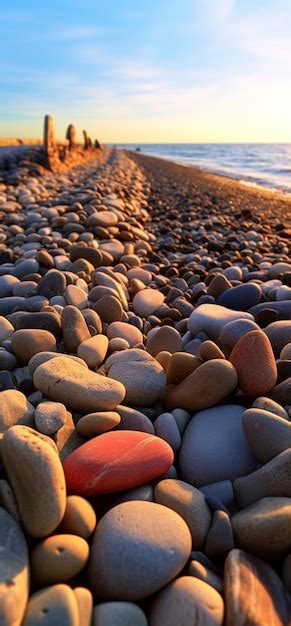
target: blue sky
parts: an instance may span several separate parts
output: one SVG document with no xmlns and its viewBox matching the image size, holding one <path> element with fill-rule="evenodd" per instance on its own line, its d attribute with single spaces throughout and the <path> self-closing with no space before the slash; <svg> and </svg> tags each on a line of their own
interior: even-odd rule
<svg viewBox="0 0 291 626">
<path fill-rule="evenodd" d="M 0 28 L 0 136 L 41 136 L 43 114 L 54 114 L 58 136 L 64 137 L 66 126 L 72 121 L 81 130 L 85 127 L 92 136 L 108 142 L 183 141 L 291 141 L 291 0 L 285 0 L 122 0 L 51 0 L 44 4 L 37 0 L 15 0 L 9 4 L 2 1 Z"/>
</svg>

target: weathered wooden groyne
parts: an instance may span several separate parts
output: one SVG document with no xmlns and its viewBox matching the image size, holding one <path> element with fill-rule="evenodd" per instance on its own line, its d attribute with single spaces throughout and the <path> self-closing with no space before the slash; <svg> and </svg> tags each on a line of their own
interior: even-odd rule
<svg viewBox="0 0 291 626">
<path fill-rule="evenodd" d="M 20 140 L 12 145 L 6 145 L 0 149 L 0 171 L 12 174 L 17 169 L 27 166 L 32 174 L 37 174 L 41 173 L 41 168 L 52 171 L 61 170 L 71 166 L 91 156 L 97 150 L 103 149 L 97 139 L 93 141 L 83 129 L 83 143 L 77 142 L 77 131 L 75 126 L 70 123 L 67 128 L 64 140 L 59 141 L 56 137 L 54 119 L 51 115 L 45 115 L 44 119 L 42 143 L 38 143 L 34 145 L 22 143 Z"/>
</svg>

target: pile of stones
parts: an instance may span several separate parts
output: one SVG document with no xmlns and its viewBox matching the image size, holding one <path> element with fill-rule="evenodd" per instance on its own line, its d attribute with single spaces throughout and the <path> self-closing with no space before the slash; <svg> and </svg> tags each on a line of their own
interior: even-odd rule
<svg viewBox="0 0 291 626">
<path fill-rule="evenodd" d="M 123 152 L 105 149 L 95 159 L 64 172 L 0 183 L 0 555 L 0 623 L 4 626 L 189 626 L 287 625 L 290 619 L 291 567 L 291 268 L 283 227 L 274 234 L 262 222 L 254 229 L 246 216 L 234 235 L 235 208 L 223 210 L 214 202 L 191 202 L 189 209 L 166 210 L 141 168 Z"/>
</svg>

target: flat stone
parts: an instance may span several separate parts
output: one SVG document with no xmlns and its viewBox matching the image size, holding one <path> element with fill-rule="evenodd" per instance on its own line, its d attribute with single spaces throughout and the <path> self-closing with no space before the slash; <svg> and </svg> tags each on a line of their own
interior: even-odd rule
<svg viewBox="0 0 291 626">
<path fill-rule="evenodd" d="M 291 483 L 290 479 L 291 471 L 291 449 L 289 448 L 275 457 L 255 471 L 246 476 L 242 476 L 234 481 L 235 498 L 239 508 L 244 508 L 254 503 L 263 498 L 271 496 L 286 497 L 291 498 Z"/>
<path fill-rule="evenodd" d="M 184 519 L 188 526 L 192 537 L 192 549 L 199 549 L 203 545 L 211 523 L 211 514 L 204 495 L 199 490 L 185 482 L 173 479 L 165 479 L 157 483 L 154 489 L 154 498 L 156 502 L 165 506 L 175 511 Z"/>
<path fill-rule="evenodd" d="M 198 412 L 191 420 L 184 433 L 180 453 L 180 468 L 182 479 L 197 487 L 224 480 L 233 480 L 238 477 L 247 474 L 256 469 L 257 462 L 245 437 L 242 425 L 242 418 L 245 408 L 237 405 L 225 405 Z"/>
<path fill-rule="evenodd" d="M 131 348 L 135 347 L 138 343 L 139 344 L 143 343 L 143 336 L 140 330 L 136 327 L 131 324 L 119 321 L 115 321 L 108 326 L 107 332 L 107 336 L 110 340 L 114 338 L 122 338 L 126 340 Z"/>
<path fill-rule="evenodd" d="M 88 298 L 86 293 L 79 287 L 75 285 L 71 284 L 65 288 L 64 296 L 68 305 L 76 306 L 80 310 L 88 308 Z"/>
<path fill-rule="evenodd" d="M 225 325 L 234 320 L 243 319 L 253 320 L 253 316 L 249 313 L 241 311 L 235 311 L 219 305 L 213 304 L 201 304 L 192 312 L 188 321 L 188 328 L 194 337 L 200 332 L 204 332 L 212 339 L 216 339 L 220 334 Z"/>
<path fill-rule="evenodd" d="M 105 433 L 88 441 L 66 457 L 63 464 L 68 490 L 72 493 L 80 495 L 94 495 L 102 493 L 110 493 L 135 487 L 160 477 L 169 469 L 173 462 L 173 452 L 169 445 L 161 439 L 152 435 L 136 431 L 117 431 Z"/>
<path fill-rule="evenodd" d="M 102 321 L 106 323 L 110 324 L 121 321 L 123 316 L 123 308 L 121 303 L 119 299 L 112 295 L 103 295 L 94 305 L 94 310 L 99 314 Z"/>
<path fill-rule="evenodd" d="M 14 332 L 11 341 L 11 345 L 14 353 L 21 363 L 26 363 L 35 355 L 43 351 L 52 351 L 56 350 L 56 340 L 53 334 L 46 330 L 34 329 L 22 329 Z"/>
<path fill-rule="evenodd" d="M 63 356 L 64 357 L 69 358 L 80 365 L 87 369 L 87 364 L 80 358 L 74 355 L 69 355 L 62 353 L 56 352 L 44 351 L 38 354 L 37 354 L 31 358 L 28 364 L 28 368 L 32 377 L 38 366 L 46 362 L 57 357 Z"/>
<path fill-rule="evenodd" d="M 291 422 L 270 412 L 259 409 L 252 408 L 245 411 L 243 417 L 243 426 L 245 435 L 252 450 L 257 459 L 262 463 L 266 463 L 279 454 L 291 446 Z"/>
<path fill-rule="evenodd" d="M 159 307 L 163 304 L 164 300 L 164 296 L 159 290 L 149 288 L 145 288 L 136 294 L 133 299 L 133 308 L 135 313 L 141 317 L 147 317 L 155 313 Z"/>
<path fill-rule="evenodd" d="M 113 226 L 117 224 L 118 220 L 118 219 L 117 215 L 113 212 L 109 210 L 107 211 L 99 211 L 90 215 L 87 221 L 87 225 L 90 226 L 101 226 L 106 228 L 109 226 Z"/>
<path fill-rule="evenodd" d="M 0 432 L 4 432 L 12 426 L 19 424 L 27 425 L 32 427 L 34 424 L 34 415 L 35 411 L 33 406 L 26 398 L 24 394 L 17 390 L 12 390 L 8 389 L 0 393 Z"/>
<path fill-rule="evenodd" d="M 86 439 L 95 437 L 103 433 L 111 430 L 119 425 L 121 419 L 119 413 L 112 411 L 102 412 L 97 412 L 88 414 L 80 418 L 77 423 L 76 426 L 77 431 L 80 436 Z"/>
<path fill-rule="evenodd" d="M 161 505 L 152 502 L 130 501 L 121 504 L 113 508 L 105 514 L 97 525 L 92 544 L 89 566 L 89 577 L 93 591 L 103 600 L 139 600 L 153 594 L 177 576 L 188 560 L 191 550 L 191 537 L 189 529 L 183 519 L 175 512 Z"/>
<path fill-rule="evenodd" d="M 79 617 L 78 604 L 73 590 L 68 585 L 62 584 L 55 584 L 32 594 L 27 607 L 24 621 L 22 626 L 54 626 L 57 624 L 62 624 L 62 626 L 79 626 Z"/>
<path fill-rule="evenodd" d="M 38 433 L 27 426 L 15 425 L 5 432 L 2 443 L 2 452 L 3 460 L 10 484 L 15 495 L 22 523 L 27 533 L 34 537 L 43 537 L 53 532 L 60 522 L 65 512 L 66 496 L 65 478 L 60 460 L 55 450 L 53 442 L 47 437 Z"/>
<path fill-rule="evenodd" d="M 289 420 L 289 417 L 287 411 L 279 404 L 268 397 L 258 397 L 253 403 L 251 408 L 257 408 L 265 410 L 275 414 L 276 415 L 285 419 Z"/>
<path fill-rule="evenodd" d="M 279 558 L 287 554 L 291 547 L 291 498 L 275 497 L 266 497 L 236 513 L 231 519 L 235 542 L 236 546 L 250 553 L 263 558 L 268 554 L 268 559 L 274 559 Z"/>
<path fill-rule="evenodd" d="M 45 330 L 50 332 L 54 335 L 58 337 L 61 331 L 61 323 L 60 316 L 55 312 L 48 311 L 46 312 L 18 312 L 14 313 L 10 316 L 10 320 L 16 330 L 25 329 L 38 329 Z"/>
<path fill-rule="evenodd" d="M 20 527 L 7 511 L 0 507 L 0 550 L 1 554 L 0 567 L 0 620 L 1 626 L 17 626 L 21 624 L 24 616 L 29 594 L 29 558 L 28 549 L 24 535 Z"/>
<path fill-rule="evenodd" d="M 289 613 L 287 596 L 281 581 L 273 569 L 264 561 L 240 550 L 236 549 L 230 552 L 225 562 L 224 575 L 224 591 L 226 614 L 225 626 L 246 626 L 246 624 L 254 626 L 266 626 L 266 616 L 272 626 L 288 626 Z"/>
<path fill-rule="evenodd" d="M 258 396 L 266 394 L 275 386 L 277 378 L 277 368 L 271 344 L 265 334 L 261 331 L 254 330 L 242 336 L 235 345 L 230 356 L 230 360 L 237 372 L 239 387 L 243 393 L 252 396 Z"/>
<path fill-rule="evenodd" d="M 224 615 L 224 605 L 222 597 L 215 589 L 205 582 L 192 576 L 182 576 L 172 582 L 156 595 L 149 609 L 149 626 L 160 626 L 163 624 L 169 626 L 187 626 L 191 624 L 200 624 L 204 626 L 222 626 Z"/>
<path fill-rule="evenodd" d="M 126 394 L 125 399 L 127 403 L 139 406 L 150 406 L 156 402 L 161 396 L 166 386 L 166 377 L 162 366 L 153 358 L 149 354 L 142 350 L 134 348 L 135 349 L 127 350 L 114 354 L 107 359 L 105 366 L 109 376 L 123 384 L 126 390 Z"/>
<path fill-rule="evenodd" d="M 102 410 L 112 410 L 124 399 L 125 393 L 125 388 L 121 383 L 111 378 L 107 378 L 86 369 L 66 356 L 60 356 L 45 362 L 36 369 L 33 376 L 35 387 L 41 391 L 49 398 L 53 400 L 62 402 L 73 409 L 84 413 Z"/>
<path fill-rule="evenodd" d="M 258 304 L 260 301 L 262 293 L 260 288 L 258 284 L 249 282 L 250 283 L 241 284 L 226 290 L 219 296 L 217 300 L 217 304 L 218 304 L 231 309 L 236 310 L 248 311 L 252 307 Z"/>
<path fill-rule="evenodd" d="M 151 420 L 143 413 L 136 408 L 128 407 L 122 405 L 117 407 L 116 406 L 116 411 L 119 415 L 121 419 L 117 427 L 117 430 L 132 430 L 144 432 L 151 434 L 155 434 L 155 429 L 153 424 Z"/>
<path fill-rule="evenodd" d="M 177 386 L 170 389 L 167 393 L 165 399 L 166 406 L 170 409 L 181 408 L 188 410 L 197 410 L 210 407 L 224 400 L 237 387 L 237 374 L 235 369 L 230 362 L 222 359 L 213 359 L 206 362 L 201 365 Z"/>
</svg>

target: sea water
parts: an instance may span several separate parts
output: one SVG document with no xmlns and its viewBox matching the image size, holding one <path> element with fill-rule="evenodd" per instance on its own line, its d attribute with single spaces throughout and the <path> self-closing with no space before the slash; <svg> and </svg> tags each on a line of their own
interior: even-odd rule
<svg viewBox="0 0 291 626">
<path fill-rule="evenodd" d="M 285 191 L 291 193 L 291 143 L 272 144 L 242 143 L 230 144 L 205 144 L 197 143 L 195 144 L 116 144 L 117 147 L 135 151 L 138 147 L 142 153 L 173 161 L 179 164 L 190 166 L 194 166 L 206 171 L 219 174 L 238 179 L 249 185 L 257 185 Z"/>
</svg>

